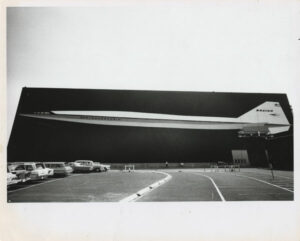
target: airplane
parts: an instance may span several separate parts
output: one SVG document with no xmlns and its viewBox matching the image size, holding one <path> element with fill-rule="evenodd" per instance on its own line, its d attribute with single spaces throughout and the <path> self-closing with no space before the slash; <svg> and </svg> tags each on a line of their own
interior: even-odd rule
<svg viewBox="0 0 300 241">
<path fill-rule="evenodd" d="M 189 129 L 218 130 L 238 130 L 238 137 L 272 137 L 276 134 L 288 131 L 291 125 L 285 115 L 279 102 L 275 102 L 267 101 L 253 109 L 240 116 L 235 118 L 221 117 L 193 116 L 169 114 L 122 111 L 96 111 L 62 110 L 55 110 L 48 112 L 35 112 L 32 114 L 20 114 L 20 116 L 43 119 L 90 124 L 101 125 L 123 126 L 136 127 L 166 128 Z"/>
</svg>

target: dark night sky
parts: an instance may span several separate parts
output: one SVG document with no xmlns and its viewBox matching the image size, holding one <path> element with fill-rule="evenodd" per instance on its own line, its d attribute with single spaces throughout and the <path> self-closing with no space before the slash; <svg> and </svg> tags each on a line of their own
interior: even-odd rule
<svg viewBox="0 0 300 241">
<path fill-rule="evenodd" d="M 159 162 L 167 160 L 171 162 L 183 161 L 188 162 L 227 160 L 231 158 L 231 149 L 250 149 L 263 150 L 263 141 L 238 139 L 236 131 L 219 131 L 169 129 L 153 128 L 105 126 L 58 122 L 60 121 L 32 119 L 18 116 L 19 113 L 28 113 L 38 111 L 65 110 L 105 110 L 134 111 L 173 114 L 207 116 L 237 117 L 266 101 L 279 101 L 289 121 L 294 123 L 286 94 L 233 93 L 197 92 L 159 91 L 100 90 L 73 89 L 23 88 L 14 124 L 8 146 L 8 161 L 17 161 L 57 160 L 68 161 L 84 158 L 109 162 Z M 282 165 L 293 166 L 293 139 L 291 137 L 278 139 L 270 144 L 271 155 L 278 156 L 278 163 L 285 159 Z M 282 151 L 285 155 L 280 154 Z"/>
</svg>

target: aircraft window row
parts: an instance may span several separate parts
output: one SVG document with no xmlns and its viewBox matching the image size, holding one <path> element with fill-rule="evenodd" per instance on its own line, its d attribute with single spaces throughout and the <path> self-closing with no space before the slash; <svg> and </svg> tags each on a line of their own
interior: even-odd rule
<svg viewBox="0 0 300 241">
<path fill-rule="evenodd" d="M 81 119 L 85 119 L 96 120 L 119 120 L 119 118 L 114 117 L 110 117 L 96 116 L 80 116 Z"/>
<path fill-rule="evenodd" d="M 266 112 L 273 112 L 273 110 L 268 110 L 258 109 L 255 111 Z"/>
<path fill-rule="evenodd" d="M 45 115 L 50 113 L 48 112 L 34 112 L 34 114 L 45 114 Z"/>
</svg>

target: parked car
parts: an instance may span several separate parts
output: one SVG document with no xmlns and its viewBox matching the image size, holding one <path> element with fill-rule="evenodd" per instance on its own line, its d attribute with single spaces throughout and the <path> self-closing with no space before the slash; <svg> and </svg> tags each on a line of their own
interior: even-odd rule
<svg viewBox="0 0 300 241">
<path fill-rule="evenodd" d="M 110 165 L 101 164 L 100 162 L 94 162 L 94 171 L 98 171 L 103 172 L 110 170 Z"/>
<path fill-rule="evenodd" d="M 74 172 L 92 172 L 94 169 L 94 165 L 93 161 L 87 160 L 78 160 L 73 163 L 73 168 Z"/>
<path fill-rule="evenodd" d="M 101 163 L 102 167 L 103 165 L 104 171 L 106 171 L 110 170 L 110 165 L 102 164 Z"/>
<path fill-rule="evenodd" d="M 74 162 L 68 162 L 67 161 L 66 166 L 70 166 L 73 170 L 74 164 Z"/>
<path fill-rule="evenodd" d="M 37 169 L 44 169 L 47 174 L 47 177 L 55 175 L 54 174 L 54 170 L 52 168 L 48 168 L 45 164 L 41 162 L 37 162 L 36 165 Z"/>
<path fill-rule="evenodd" d="M 8 165 L 8 169 L 11 173 L 16 175 L 18 179 L 22 182 L 26 182 L 26 181 L 30 180 L 31 170 L 33 170 L 30 165 L 26 165 L 23 163 L 11 163 Z"/>
<path fill-rule="evenodd" d="M 17 162 L 19 163 L 14 163 L 11 165 L 16 166 L 12 171 L 13 173 L 16 172 L 18 176 L 18 171 L 20 176 L 19 178 L 21 179 L 25 177 L 26 179 L 28 174 L 28 180 L 39 180 L 48 178 L 49 175 L 53 175 L 53 170 L 47 169 L 49 168 L 44 168 L 40 163 L 28 162 Z M 23 171 L 25 170 L 26 172 Z"/>
<path fill-rule="evenodd" d="M 106 171 L 105 167 L 101 164 L 99 163 L 101 162 L 93 162 L 93 171 L 99 172 L 103 172 Z"/>
<path fill-rule="evenodd" d="M 95 162 L 90 160 L 78 160 L 72 163 L 68 163 L 69 166 L 73 166 L 72 167 L 74 170 L 74 172 L 85 172 L 83 171 L 90 172 L 94 171 L 97 172 L 102 172 L 106 171 L 110 169 L 110 166 L 108 165 L 104 165 L 99 162 Z"/>
<path fill-rule="evenodd" d="M 22 180 L 18 178 L 16 174 L 10 172 L 9 168 L 7 168 L 7 184 L 8 186 L 14 184 L 15 184 L 21 181 Z"/>
<path fill-rule="evenodd" d="M 66 176 L 70 175 L 73 171 L 73 168 L 67 165 L 63 162 L 44 162 L 45 166 L 48 168 L 50 168 L 54 170 L 54 175 L 59 175 Z"/>
</svg>

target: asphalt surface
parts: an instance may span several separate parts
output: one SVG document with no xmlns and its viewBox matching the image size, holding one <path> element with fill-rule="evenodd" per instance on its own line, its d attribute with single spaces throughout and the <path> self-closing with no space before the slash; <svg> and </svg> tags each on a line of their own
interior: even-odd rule
<svg viewBox="0 0 300 241">
<path fill-rule="evenodd" d="M 141 198 L 137 201 L 145 201 L 149 202 L 158 201 L 213 201 L 220 200 L 219 196 L 214 191 L 218 188 L 225 201 L 262 201 L 285 200 L 293 200 L 294 196 L 293 189 L 293 179 L 290 179 L 290 175 L 281 174 L 281 178 L 275 175 L 274 179 L 269 171 L 255 172 L 248 172 L 244 171 L 238 172 L 208 172 L 188 170 L 184 171 L 168 171 L 173 176 L 172 180 L 156 190 L 155 190 Z M 208 176 L 215 182 L 216 186 L 210 185 L 212 183 Z"/>
<path fill-rule="evenodd" d="M 137 201 L 145 201 L 149 202 L 156 201 L 222 201 L 216 189 L 213 184 L 209 179 L 205 177 L 200 175 L 196 175 L 189 172 L 183 172 L 177 171 L 179 172 L 168 172 L 173 177 L 170 181 L 141 198 Z"/>
<path fill-rule="evenodd" d="M 113 202 L 118 201 L 147 186 L 165 177 L 164 174 L 149 172 L 134 172 L 110 171 L 103 173 L 93 173 L 75 174 L 65 178 L 50 178 L 46 181 L 41 181 L 29 184 L 20 184 L 18 188 L 14 187 L 9 189 L 7 198 L 8 202 L 104 202 L 111 201 Z"/>
<path fill-rule="evenodd" d="M 294 200 L 293 172 L 275 171 L 275 178 L 273 179 L 270 171 L 259 169 L 243 169 L 239 172 L 225 172 L 220 170 L 216 172 L 210 170 L 196 169 L 166 169 L 160 170 L 173 176 L 168 182 L 150 191 L 139 197 L 136 201 L 142 202 L 189 201 L 269 201 Z M 7 198 L 8 202 L 117 202 L 166 177 L 166 175 L 148 170 L 146 171 L 125 172 L 119 171 L 111 171 L 103 173 L 97 173 L 75 174 L 65 178 L 50 178 L 47 180 L 31 183 L 19 184 L 9 187 Z"/>
</svg>

